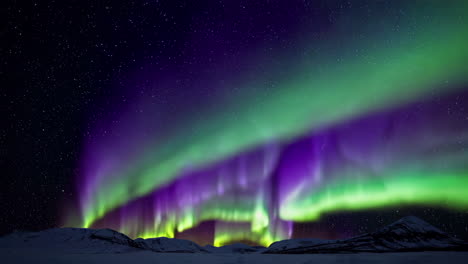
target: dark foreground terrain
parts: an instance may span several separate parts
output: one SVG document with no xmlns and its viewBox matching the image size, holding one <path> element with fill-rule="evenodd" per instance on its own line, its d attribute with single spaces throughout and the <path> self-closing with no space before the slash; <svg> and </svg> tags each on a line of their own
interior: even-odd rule
<svg viewBox="0 0 468 264">
<path fill-rule="evenodd" d="M 0 263 L 139 263 L 259 263 L 388 263 L 465 263 L 468 258 L 468 250 L 467 243 L 452 237 L 422 220 L 412 216 L 403 218 L 396 222 L 374 232 L 342 240 L 302 239 L 293 239 L 281 241 L 274 243 L 267 248 L 236 244 L 220 247 L 207 246 L 203 247 L 189 240 L 163 238 L 143 239 L 132 239 L 116 231 L 107 229 L 58 228 L 46 230 L 39 232 L 18 232 L 7 235 L 0 238 Z"/>
<path fill-rule="evenodd" d="M 65 254 L 53 251 L 45 251 L 32 249 L 10 250 L 0 249 L 1 263 L 33 263 L 37 264 L 60 263 L 80 264 L 85 263 L 111 263 L 115 264 L 126 263 L 135 263 L 142 264 L 149 263 L 180 264 L 191 263 L 221 263 L 226 264 L 233 263 L 276 264 L 274 263 L 299 264 L 309 264 L 318 263 L 322 264 L 335 263 L 357 263 L 361 264 L 370 263 L 387 263 L 391 264 L 400 263 L 424 264 L 441 263 L 465 263 L 468 258 L 468 252 L 422 252 L 400 253 L 369 253 L 347 254 L 304 254 L 296 255 L 256 254 L 216 253 L 212 254 L 194 253 L 155 253 L 147 251 L 133 252 L 117 254 L 108 253 L 100 254 Z"/>
</svg>

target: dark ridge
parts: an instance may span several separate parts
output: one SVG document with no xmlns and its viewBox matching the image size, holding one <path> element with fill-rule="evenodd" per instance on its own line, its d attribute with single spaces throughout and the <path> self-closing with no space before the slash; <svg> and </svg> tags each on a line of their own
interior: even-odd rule
<svg viewBox="0 0 468 264">
<path fill-rule="evenodd" d="M 269 247 L 264 253 L 275 254 L 296 254 L 319 253 L 347 253 L 370 252 L 404 252 L 427 251 L 468 251 L 468 244 L 462 240 L 454 238 L 444 232 L 422 220 L 413 216 L 407 216 L 389 225 L 384 227 L 373 233 L 369 233 L 343 240 L 315 241 L 310 243 L 310 245 L 302 246 L 299 244 L 293 244 L 295 240 L 287 240 L 278 242 Z"/>
</svg>

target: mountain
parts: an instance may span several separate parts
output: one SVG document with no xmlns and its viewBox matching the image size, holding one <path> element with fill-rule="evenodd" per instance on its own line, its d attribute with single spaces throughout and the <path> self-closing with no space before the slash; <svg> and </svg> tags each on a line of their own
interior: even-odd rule
<svg viewBox="0 0 468 264">
<path fill-rule="evenodd" d="M 452 237 L 424 221 L 414 216 L 407 216 L 375 232 L 366 234 L 343 240 L 304 240 L 300 241 L 294 240 L 287 240 L 274 243 L 263 253 L 282 254 L 326 253 L 363 252 L 393 252 L 416 251 L 462 250 L 468 250 L 468 244 L 458 239 Z"/>
<path fill-rule="evenodd" d="M 145 249 L 157 252 L 176 253 L 202 253 L 200 252 L 208 253 L 208 251 L 202 247 L 195 243 L 189 240 L 179 239 L 174 239 L 163 237 L 158 238 L 144 239 L 139 238 L 134 241 L 139 248 Z"/>
<path fill-rule="evenodd" d="M 70 254 L 87 254 L 141 252 L 186 253 L 255 253 L 288 254 L 323 253 L 370 252 L 438 251 L 450 251 L 461 250 L 468 251 L 468 243 L 452 237 L 437 228 L 418 218 L 410 216 L 403 218 L 375 232 L 341 240 L 301 239 L 293 239 L 276 242 L 266 249 L 262 247 L 254 247 L 240 243 L 219 247 L 208 246 L 202 247 L 189 240 L 164 238 L 140 239 L 133 240 L 121 233 L 110 229 L 58 228 L 50 229 L 38 232 L 16 232 L 0 238 L 0 250 L 14 251 L 23 249 L 34 250 L 38 252 L 56 252 Z"/>
<path fill-rule="evenodd" d="M 119 253 L 132 251 L 147 250 L 158 252 L 184 252 L 189 253 L 208 252 L 203 248 L 190 240 L 164 238 L 166 237 L 147 239 L 140 239 L 133 240 L 121 233 L 110 229 L 61 228 L 55 228 L 37 232 L 16 232 L 0 238 L 0 248 L 26 248 L 49 249 L 56 249 L 68 253 Z"/>
<path fill-rule="evenodd" d="M 47 249 L 54 249 L 62 252 L 71 253 L 119 253 L 139 250 L 136 243 L 128 237 L 116 231 L 109 229 L 96 229 L 74 228 L 54 228 L 38 232 L 17 232 L 4 236 L 0 238 L 0 248 L 34 248 L 46 250 Z"/>
<path fill-rule="evenodd" d="M 255 246 L 251 246 L 241 243 L 234 243 L 236 244 L 226 245 L 221 247 L 217 247 L 210 245 L 208 245 L 204 247 L 208 252 L 213 253 L 243 253 L 241 254 L 248 253 L 254 253 L 261 252 L 266 249 L 265 247 Z"/>
<path fill-rule="evenodd" d="M 272 253 L 281 252 L 287 250 L 299 248 L 309 247 L 317 245 L 327 244 L 328 243 L 335 242 L 335 240 L 328 240 L 311 238 L 308 238 L 304 239 L 291 239 L 279 241 L 273 243 L 266 249 L 265 253 Z"/>
</svg>

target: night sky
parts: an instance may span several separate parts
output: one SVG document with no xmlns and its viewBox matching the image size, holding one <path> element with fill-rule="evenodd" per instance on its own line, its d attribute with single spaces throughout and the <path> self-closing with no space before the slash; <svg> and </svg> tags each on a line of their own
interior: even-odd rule
<svg viewBox="0 0 468 264">
<path fill-rule="evenodd" d="M 465 66 L 468 54 L 468 7 L 465 1 L 300 1 L 127 1 L 8 1 L 0 12 L 0 109 L 1 113 L 0 144 L 1 192 L 0 233 L 65 226 L 84 227 L 109 227 L 134 237 L 165 236 L 187 238 L 202 244 L 221 245 L 237 241 L 266 245 L 277 240 L 295 237 L 343 238 L 374 230 L 407 215 L 415 215 L 456 236 L 468 240 L 468 71 Z"/>
</svg>

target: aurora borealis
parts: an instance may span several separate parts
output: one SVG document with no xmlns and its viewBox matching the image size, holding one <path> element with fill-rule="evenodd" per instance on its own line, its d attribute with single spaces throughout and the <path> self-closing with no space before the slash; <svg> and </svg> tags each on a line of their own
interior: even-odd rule
<svg viewBox="0 0 468 264">
<path fill-rule="evenodd" d="M 461 106 L 468 81 L 468 31 L 467 4 L 462 1 L 449 4 L 437 2 L 395 2 L 391 5 L 372 0 L 366 9 L 351 5 L 326 27 L 314 30 L 314 25 L 296 29 L 285 45 L 274 45 L 273 52 L 257 47 L 251 49 L 235 63 L 227 61 L 211 66 L 217 74 L 206 74 L 196 67 L 182 68 L 179 73 L 163 77 L 150 72 L 134 74 L 138 84 L 147 82 L 167 89 L 185 73 L 196 72 L 191 81 L 181 85 L 180 99 L 154 101 L 146 95 L 134 95 L 125 108 L 115 107 L 115 114 L 99 122 L 86 140 L 82 160 L 82 172 L 76 181 L 79 192 L 80 227 L 109 226 L 133 237 L 175 236 L 208 221 L 214 221 L 213 244 L 219 246 L 233 241 L 248 240 L 266 246 L 275 241 L 291 237 L 295 222 L 316 221 L 325 214 L 398 206 L 419 205 L 440 206 L 456 210 L 468 208 L 468 109 L 453 111 L 449 110 Z"/>
</svg>

